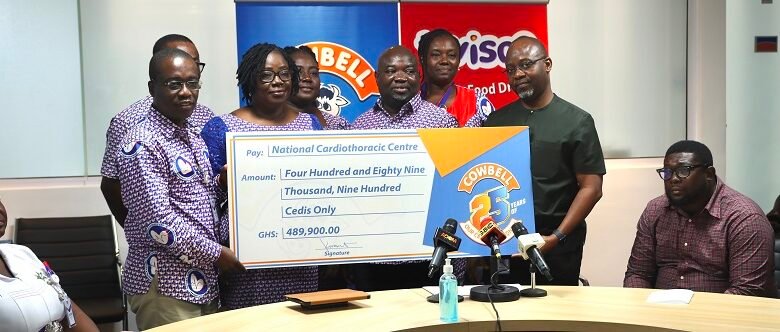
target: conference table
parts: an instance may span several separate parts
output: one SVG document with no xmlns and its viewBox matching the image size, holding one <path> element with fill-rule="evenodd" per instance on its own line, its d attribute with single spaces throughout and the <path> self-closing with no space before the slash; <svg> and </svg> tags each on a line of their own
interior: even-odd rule
<svg viewBox="0 0 780 332">
<path fill-rule="evenodd" d="M 521 298 L 517 301 L 495 304 L 501 319 L 503 331 L 775 331 L 780 331 L 780 300 L 755 297 L 695 292 L 690 304 L 652 304 L 645 302 L 652 289 L 633 289 L 610 287 L 544 286 L 549 295 L 541 298 Z M 342 307 L 319 309 L 304 309 L 294 302 L 282 302 L 223 312 L 187 320 L 159 327 L 150 331 L 350 331 L 417 331 L 422 332 L 445 331 L 496 331 L 495 314 L 490 304 L 467 300 L 459 304 L 459 322 L 450 324 L 439 322 L 439 306 L 425 301 L 429 293 L 422 289 L 404 289 L 370 293 L 371 299 L 353 301 Z"/>
</svg>

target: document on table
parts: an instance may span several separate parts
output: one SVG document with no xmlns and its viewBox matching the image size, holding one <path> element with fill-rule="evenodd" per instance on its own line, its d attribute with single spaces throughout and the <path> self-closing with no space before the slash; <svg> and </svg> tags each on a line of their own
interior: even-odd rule
<svg viewBox="0 0 780 332">
<path fill-rule="evenodd" d="M 667 290 L 660 290 L 654 291 L 648 296 L 647 301 L 648 303 L 663 304 L 689 304 L 695 292 L 687 289 L 669 289 Z"/>
</svg>

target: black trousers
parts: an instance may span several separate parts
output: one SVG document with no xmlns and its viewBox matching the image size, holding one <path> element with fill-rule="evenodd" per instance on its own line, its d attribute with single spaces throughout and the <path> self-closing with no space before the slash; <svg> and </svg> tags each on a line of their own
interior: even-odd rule
<svg viewBox="0 0 780 332">
<path fill-rule="evenodd" d="M 579 278 L 584 245 L 587 230 L 584 224 L 570 234 L 551 251 L 542 255 L 549 268 L 554 280 L 549 281 L 537 271 L 536 275 L 536 283 L 540 285 L 564 285 L 577 286 L 579 283 Z M 519 283 L 522 285 L 530 285 L 530 266 L 529 262 L 524 260 L 520 257 L 511 257 L 509 266 L 510 272 L 509 276 L 503 276 L 498 279 L 503 283 Z"/>
<path fill-rule="evenodd" d="M 419 262 L 399 264 L 373 264 L 363 263 L 350 265 L 355 288 L 364 291 L 374 291 L 400 289 L 415 288 L 438 285 L 438 273 L 435 278 L 427 278 L 429 262 Z"/>
</svg>

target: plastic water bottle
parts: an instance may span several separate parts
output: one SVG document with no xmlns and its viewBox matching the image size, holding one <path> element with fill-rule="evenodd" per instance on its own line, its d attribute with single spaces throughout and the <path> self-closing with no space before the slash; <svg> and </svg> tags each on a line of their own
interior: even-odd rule
<svg viewBox="0 0 780 332">
<path fill-rule="evenodd" d="M 457 308 L 458 302 L 457 278 L 453 273 L 453 267 L 450 262 L 450 258 L 447 258 L 443 267 L 443 273 L 439 281 L 439 294 L 440 316 L 441 321 L 447 323 L 458 322 L 458 312 Z"/>
</svg>

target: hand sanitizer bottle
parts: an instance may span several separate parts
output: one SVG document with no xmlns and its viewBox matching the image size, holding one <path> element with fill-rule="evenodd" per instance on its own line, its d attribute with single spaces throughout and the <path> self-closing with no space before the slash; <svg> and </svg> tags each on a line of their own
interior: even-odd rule
<svg viewBox="0 0 780 332">
<path fill-rule="evenodd" d="M 457 309 L 458 301 L 457 278 L 453 273 L 453 267 L 450 262 L 450 258 L 447 258 L 443 267 L 443 273 L 439 281 L 439 293 L 440 315 L 441 321 L 447 323 L 453 323 L 458 321 L 458 313 Z"/>
</svg>

